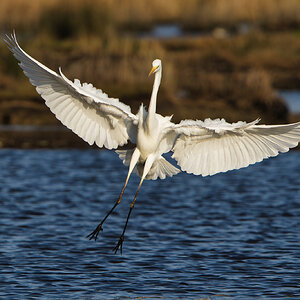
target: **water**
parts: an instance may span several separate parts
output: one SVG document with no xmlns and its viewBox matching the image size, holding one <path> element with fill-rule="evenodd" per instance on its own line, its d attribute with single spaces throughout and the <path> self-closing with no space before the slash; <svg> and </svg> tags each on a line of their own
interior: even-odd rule
<svg viewBox="0 0 300 300">
<path fill-rule="evenodd" d="M 286 90 L 288 91 L 280 91 L 279 94 L 285 101 L 290 111 L 290 112 L 299 114 L 300 112 L 300 91 L 290 91 Z"/>
<path fill-rule="evenodd" d="M 138 36 L 141 38 L 150 38 L 165 39 L 183 37 L 184 34 L 182 28 L 177 24 L 167 23 L 169 24 L 159 24 L 153 27 L 151 30 L 147 31 L 139 32 Z"/>
<path fill-rule="evenodd" d="M 212 31 L 206 30 L 193 30 L 191 31 L 183 29 L 178 23 L 166 23 L 162 24 L 158 24 L 152 27 L 153 28 L 149 31 L 139 33 L 139 37 L 144 38 L 171 39 L 174 38 L 185 38 L 187 37 L 192 38 L 208 36 L 212 36 L 216 38 L 227 38 L 232 35 L 238 34 L 241 35 L 245 35 L 251 33 L 254 29 L 252 25 L 248 23 L 241 23 L 236 25 L 236 28 L 230 31 L 228 29 L 221 27 L 215 27 Z"/>
<path fill-rule="evenodd" d="M 172 38 L 179 37 L 183 35 L 183 32 L 181 28 L 178 24 L 160 24 L 162 25 L 158 25 L 153 28 L 150 34 L 153 38 Z"/>
<path fill-rule="evenodd" d="M 0 131 L 6 131 L 14 133 L 17 131 L 28 132 L 41 132 L 58 131 L 62 131 L 67 132 L 67 128 L 57 125 L 29 125 L 21 124 L 23 125 L 14 124 L 10 124 L 6 125 L 0 124 Z"/>
<path fill-rule="evenodd" d="M 141 38 L 167 39 L 178 38 L 194 38 L 202 36 L 210 36 L 212 33 L 208 31 L 191 31 L 183 30 L 183 29 L 179 24 L 175 23 L 168 23 L 164 24 L 158 24 L 154 26 L 151 30 L 147 31 L 139 32 L 138 36 Z"/>
<path fill-rule="evenodd" d="M 112 249 L 116 244 L 126 218 L 130 203 L 138 183 L 138 177 L 132 177 L 122 203 L 104 226 L 104 230 L 98 242 L 90 241 L 85 238 L 94 228 L 117 197 L 127 173 L 114 152 L 87 150 L 0 150 L 0 180 L 1 184 L 0 201 L 0 299 L 135 299 L 142 297 L 153 299 L 199 299 L 206 296 L 214 299 L 300 299 L 300 152 L 290 152 L 245 169 L 203 178 L 182 173 L 173 178 L 162 181 L 145 181 L 143 185 L 129 222 L 122 255 L 113 255 Z"/>
</svg>

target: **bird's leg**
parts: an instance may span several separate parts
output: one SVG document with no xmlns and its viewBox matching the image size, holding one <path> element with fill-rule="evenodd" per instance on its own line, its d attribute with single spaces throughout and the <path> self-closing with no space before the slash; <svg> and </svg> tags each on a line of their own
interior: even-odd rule
<svg viewBox="0 0 300 300">
<path fill-rule="evenodd" d="M 130 162 L 129 169 L 127 177 L 124 185 L 120 195 L 118 199 L 115 203 L 114 205 L 104 218 L 99 224 L 94 231 L 87 236 L 88 239 L 89 237 L 89 240 L 93 239 L 96 241 L 100 231 L 103 231 L 102 225 L 120 202 L 126 187 L 131 174 L 140 156 L 140 153 L 138 149 L 136 148 L 133 153 Z"/>
<path fill-rule="evenodd" d="M 113 250 L 115 253 L 115 255 L 120 248 L 120 252 L 122 255 L 122 247 L 124 239 L 125 232 L 127 227 L 130 216 L 132 211 L 135 204 L 136 199 L 143 181 L 150 170 L 154 161 L 155 161 L 155 156 L 153 155 L 149 155 L 145 162 L 143 173 L 141 179 L 136 193 L 133 201 L 132 202 L 131 201 L 130 208 L 123 231 L 121 235 L 117 244 Z"/>
<path fill-rule="evenodd" d="M 113 250 L 115 253 L 116 254 L 119 249 L 122 256 L 122 246 L 124 239 L 124 237 L 127 226 L 130 216 L 135 204 L 136 199 L 143 181 L 144 179 L 143 177 L 140 182 L 136 193 L 133 201 L 131 202 L 130 207 L 130 208 L 123 231 L 121 235 L 117 244 Z"/>
<path fill-rule="evenodd" d="M 93 232 L 86 236 L 90 240 L 94 239 L 96 241 L 100 231 L 103 231 L 102 225 L 106 220 L 110 214 L 111 214 L 118 204 L 120 204 L 121 200 L 122 197 L 128 182 L 130 176 L 129 172 L 128 175 L 126 179 L 125 183 L 117 201 L 116 201 L 114 205 L 106 215 L 102 221 L 99 224 Z"/>
</svg>

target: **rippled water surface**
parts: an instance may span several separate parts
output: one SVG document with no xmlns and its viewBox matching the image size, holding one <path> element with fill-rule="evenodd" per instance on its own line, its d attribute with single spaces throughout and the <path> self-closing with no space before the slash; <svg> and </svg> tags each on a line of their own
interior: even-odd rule
<svg viewBox="0 0 300 300">
<path fill-rule="evenodd" d="M 0 205 L 0 299 L 134 299 L 140 297 L 155 299 L 197 299 L 207 297 L 213 299 L 299 299 L 300 292 L 300 152 L 291 152 L 244 169 L 204 178 L 181 173 L 173 178 L 162 181 L 148 181 L 144 182 L 129 223 L 123 249 L 123 255 L 114 255 L 112 251 L 122 230 L 138 181 L 135 175 L 131 178 L 121 204 L 105 225 L 100 239 L 96 242 L 87 240 L 85 236 L 92 231 L 118 196 L 127 173 L 115 153 L 106 151 L 56 150 L 0 150 Z"/>
</svg>

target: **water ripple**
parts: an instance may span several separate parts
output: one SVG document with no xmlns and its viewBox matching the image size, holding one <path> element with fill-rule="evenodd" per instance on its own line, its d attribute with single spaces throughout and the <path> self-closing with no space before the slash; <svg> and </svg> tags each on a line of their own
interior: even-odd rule
<svg viewBox="0 0 300 300">
<path fill-rule="evenodd" d="M 205 178 L 183 174 L 164 181 L 148 181 L 144 183 L 128 226 L 122 256 L 113 254 L 112 249 L 115 245 L 122 230 L 131 201 L 138 183 L 138 177 L 132 177 L 122 203 L 104 226 L 104 230 L 98 242 L 88 241 L 85 237 L 96 225 L 118 196 L 127 172 L 114 153 L 94 150 L 9 150 L 1 150 L 0 169 L 1 191 L 0 208 L 0 297 L 7 299 L 33 298 L 92 299 L 136 299 L 143 296 L 152 299 L 198 299 L 208 297 L 212 299 L 295 299 L 300 296 L 299 280 L 300 276 L 300 152 L 292 152 L 245 169 Z"/>
</svg>

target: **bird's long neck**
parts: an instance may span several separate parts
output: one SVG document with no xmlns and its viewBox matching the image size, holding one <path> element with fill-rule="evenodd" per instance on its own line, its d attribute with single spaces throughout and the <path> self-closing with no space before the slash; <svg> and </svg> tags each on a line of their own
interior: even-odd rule
<svg viewBox="0 0 300 300">
<path fill-rule="evenodd" d="M 155 121 L 156 105 L 158 90 L 160 85 L 161 79 L 161 73 L 162 75 L 161 68 L 159 71 L 155 73 L 155 77 L 152 92 L 149 107 L 147 119 L 147 122 L 148 128 L 152 128 Z"/>
</svg>

